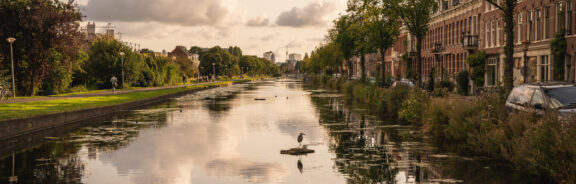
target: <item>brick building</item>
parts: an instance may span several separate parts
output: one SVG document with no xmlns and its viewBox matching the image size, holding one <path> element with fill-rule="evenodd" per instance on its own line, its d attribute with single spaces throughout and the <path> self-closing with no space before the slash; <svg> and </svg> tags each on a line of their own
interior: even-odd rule
<svg viewBox="0 0 576 184">
<path fill-rule="evenodd" d="M 433 10 L 428 33 L 423 41 L 422 62 L 423 80 L 427 81 L 431 71 L 435 68 L 437 79 L 441 78 L 442 73 L 451 81 L 458 72 L 470 69 L 465 60 L 469 55 L 481 51 L 487 52 L 488 58 L 486 62 L 485 86 L 493 86 L 502 84 L 504 64 L 504 48 L 505 42 L 503 13 L 484 0 L 437 0 L 438 8 Z M 576 39 L 575 16 L 573 12 L 575 7 L 573 0 L 521 0 L 517 5 L 515 18 L 516 24 L 515 28 L 514 73 L 515 84 L 524 82 L 524 56 L 526 51 L 527 74 L 526 80 L 530 82 L 556 80 L 553 74 L 555 70 L 550 48 L 550 42 L 561 28 L 566 30 L 567 48 L 564 77 L 569 81 L 575 81 L 575 58 L 576 50 L 574 46 Z M 414 51 L 414 40 L 412 36 L 406 35 L 400 37 L 396 45 L 387 54 L 387 62 L 392 63 L 397 60 L 405 60 L 410 57 L 401 58 L 397 56 L 405 55 L 410 56 L 410 51 Z M 399 62 L 399 67 L 393 67 L 397 74 L 391 71 L 386 71 L 388 76 L 405 77 L 407 70 L 400 68 L 406 68 L 408 62 Z M 418 71 L 415 64 L 412 71 Z"/>
</svg>

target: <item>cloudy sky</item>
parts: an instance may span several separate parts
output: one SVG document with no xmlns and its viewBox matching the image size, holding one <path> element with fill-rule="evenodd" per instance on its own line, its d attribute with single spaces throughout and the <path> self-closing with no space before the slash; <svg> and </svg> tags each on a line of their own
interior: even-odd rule
<svg viewBox="0 0 576 184">
<path fill-rule="evenodd" d="M 89 22 L 96 22 L 98 27 L 111 23 L 117 31 L 123 33 L 121 40 L 140 44 L 142 48 L 149 48 L 156 51 L 173 49 L 176 45 L 210 47 L 218 45 L 224 47 L 236 45 L 242 47 L 244 54 L 261 56 L 265 51 L 274 51 L 277 56 L 277 61 L 283 61 L 285 57 L 286 47 L 290 53 L 300 53 L 309 52 L 322 41 L 333 20 L 345 10 L 346 0 L 77 0 L 86 15 L 84 26 Z"/>
</svg>

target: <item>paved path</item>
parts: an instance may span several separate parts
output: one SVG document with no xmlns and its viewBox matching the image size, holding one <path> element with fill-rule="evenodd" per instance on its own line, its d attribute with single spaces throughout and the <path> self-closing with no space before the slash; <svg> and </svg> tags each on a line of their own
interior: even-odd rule
<svg viewBox="0 0 576 184">
<path fill-rule="evenodd" d="M 49 96 L 33 98 L 14 99 L 14 100 L 10 98 L 7 100 L 0 100 L 0 104 L 19 103 L 42 101 L 56 100 L 67 99 L 79 98 L 97 96 L 102 96 L 122 94 L 138 92 L 151 91 L 165 89 L 171 89 L 184 87 L 184 85 L 176 85 L 174 86 L 154 87 L 144 88 L 125 90 L 118 90 L 117 89 L 116 94 L 113 94 L 112 90 L 99 92 L 90 93 L 74 95 L 66 96 L 52 96 L 54 97 Z M 202 83 L 189 84 L 185 86 L 193 86 L 213 83 L 211 82 L 204 82 Z M 221 81 L 217 81 L 215 82 L 219 82 Z"/>
</svg>

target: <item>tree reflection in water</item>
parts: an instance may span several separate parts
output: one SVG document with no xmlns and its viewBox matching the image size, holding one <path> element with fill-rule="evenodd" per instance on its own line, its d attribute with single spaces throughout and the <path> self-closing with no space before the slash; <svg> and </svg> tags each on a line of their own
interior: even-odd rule
<svg viewBox="0 0 576 184">
<path fill-rule="evenodd" d="M 383 121 L 376 117 L 368 115 L 366 111 L 361 109 L 350 109 L 345 107 L 361 106 L 361 104 L 343 104 L 344 100 L 340 97 L 334 97 L 328 93 L 328 95 L 312 95 L 312 101 L 319 113 L 319 123 L 329 131 L 330 140 L 329 149 L 335 153 L 335 164 L 340 172 L 347 176 L 350 183 L 410 183 L 415 182 L 448 183 L 462 182 L 471 183 L 533 183 L 539 179 L 515 171 L 507 164 L 484 158 L 465 158 L 449 153 L 444 153 L 433 145 L 431 141 L 422 136 L 420 127 L 405 126 L 398 123 Z"/>
<path fill-rule="evenodd" d="M 81 183 L 82 179 L 85 174 L 85 164 L 79 156 L 82 149 L 87 150 L 88 159 L 96 159 L 98 153 L 108 151 L 115 151 L 133 142 L 138 135 L 140 130 L 150 128 L 159 128 L 167 126 L 167 113 L 171 111 L 177 111 L 173 103 L 167 103 L 153 107 L 148 110 L 138 110 L 131 113 L 112 118 L 112 120 L 90 126 L 63 137 L 59 138 L 49 138 L 53 139 L 41 145 L 35 145 L 31 148 L 16 154 L 15 158 L 15 171 L 14 175 L 18 177 L 17 183 L 36 184 L 61 183 Z M 12 155 L 4 155 L 0 157 L 0 183 L 5 183 L 12 174 Z"/>
</svg>

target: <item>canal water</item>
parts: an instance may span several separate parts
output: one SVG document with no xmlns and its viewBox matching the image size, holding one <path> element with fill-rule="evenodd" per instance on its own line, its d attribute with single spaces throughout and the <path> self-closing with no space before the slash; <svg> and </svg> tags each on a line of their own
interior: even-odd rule
<svg viewBox="0 0 576 184">
<path fill-rule="evenodd" d="M 345 103 L 339 94 L 313 88 L 293 79 L 281 78 L 208 90 L 180 97 L 161 104 L 89 121 L 86 126 L 70 128 L 61 127 L 62 132 L 49 133 L 26 137 L 5 141 L 0 144 L 0 183 L 9 183 L 11 179 L 17 178 L 17 183 L 132 183 L 136 184 L 151 183 L 173 184 L 196 183 L 397 183 L 522 183 L 527 180 L 507 166 L 484 158 L 472 157 L 463 157 L 440 151 L 423 136 L 418 128 L 382 121 L 360 108 L 353 108 Z M 299 133 L 305 133 L 303 144 L 316 152 L 305 156 L 280 155 L 280 150 L 299 146 L 297 139 Z M 262 97 L 266 100 L 254 100 Z"/>
</svg>

